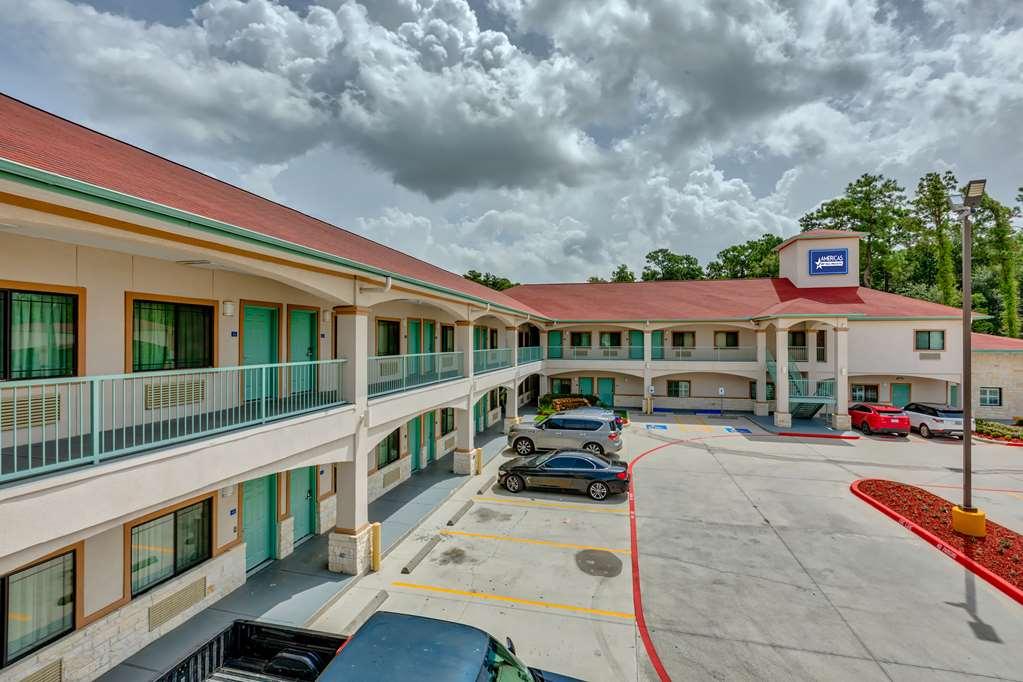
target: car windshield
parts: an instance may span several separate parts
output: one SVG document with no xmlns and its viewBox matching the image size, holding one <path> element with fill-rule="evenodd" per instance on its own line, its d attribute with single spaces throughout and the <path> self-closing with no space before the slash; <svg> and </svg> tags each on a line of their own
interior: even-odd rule
<svg viewBox="0 0 1023 682">
<path fill-rule="evenodd" d="M 502 645 L 491 637 L 481 670 L 477 678 L 477 682 L 535 682 L 535 678 L 526 666 L 522 663 Z"/>
</svg>

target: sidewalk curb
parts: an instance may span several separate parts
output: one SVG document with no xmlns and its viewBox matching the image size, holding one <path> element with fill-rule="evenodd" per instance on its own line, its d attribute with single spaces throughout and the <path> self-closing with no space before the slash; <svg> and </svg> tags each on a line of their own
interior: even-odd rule
<svg viewBox="0 0 1023 682">
<path fill-rule="evenodd" d="M 859 484 L 866 479 L 860 479 L 850 484 L 850 489 L 853 494 L 894 520 L 933 546 L 943 554 L 952 559 L 989 583 L 1019 603 L 1023 605 L 1023 589 L 1018 588 L 969 557 L 957 549 L 948 545 L 932 533 L 924 528 L 878 501 L 859 489 Z"/>
<path fill-rule="evenodd" d="M 973 434 L 973 438 L 982 442 L 1010 447 L 1023 447 L 1023 442 L 1011 442 L 988 438 L 980 435 L 975 432 Z"/>
<path fill-rule="evenodd" d="M 780 431 L 775 435 L 787 437 L 814 438 L 849 440 L 857 440 L 861 438 L 859 435 L 829 434 L 806 432 L 800 432 Z"/>
</svg>

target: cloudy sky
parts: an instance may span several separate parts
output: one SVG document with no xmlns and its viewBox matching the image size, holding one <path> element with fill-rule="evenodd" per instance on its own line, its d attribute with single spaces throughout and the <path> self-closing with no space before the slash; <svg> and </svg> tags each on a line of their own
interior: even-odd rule
<svg viewBox="0 0 1023 682">
<path fill-rule="evenodd" d="M 864 172 L 883 172 L 912 187 L 923 172 L 953 168 L 961 177 L 988 176 L 991 193 L 1010 202 L 1023 176 L 1023 0 L 315 0 L 91 0 L 0 0 L 0 90 L 456 271 L 486 269 L 523 281 L 569 281 L 606 273 L 619 261 L 640 269 L 645 252 L 659 246 L 695 254 L 705 263 L 722 247 L 767 233 L 792 234 L 799 216 Z"/>
</svg>

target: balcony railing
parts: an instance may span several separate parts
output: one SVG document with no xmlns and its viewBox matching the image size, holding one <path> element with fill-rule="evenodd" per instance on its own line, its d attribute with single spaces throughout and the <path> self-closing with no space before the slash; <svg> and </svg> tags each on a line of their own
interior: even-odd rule
<svg viewBox="0 0 1023 682">
<path fill-rule="evenodd" d="M 816 349 L 816 362 L 827 362 L 827 354 L 825 346 L 817 346 Z"/>
<path fill-rule="evenodd" d="M 573 360 L 627 360 L 632 359 L 643 360 L 642 348 L 626 346 L 603 346 L 597 347 L 581 346 L 579 347 L 568 347 L 564 349 L 563 358 Z"/>
<path fill-rule="evenodd" d="M 808 361 L 808 348 L 805 346 L 788 346 L 788 355 L 789 361 L 800 362 L 804 362 Z"/>
<path fill-rule="evenodd" d="M 89 463 L 96 463 L 115 457 L 327 408 L 342 405 L 342 359 L 332 360 L 141 373 L 0 383 L 0 483 Z"/>
<path fill-rule="evenodd" d="M 523 364 L 538 361 L 542 359 L 542 354 L 540 346 L 528 346 L 526 347 L 519 347 L 517 351 L 517 358 L 518 364 Z"/>
<path fill-rule="evenodd" d="M 464 352 L 452 352 L 372 357 L 368 359 L 368 396 L 373 397 L 464 377 Z"/>
<path fill-rule="evenodd" d="M 835 383 L 834 379 L 823 379 L 819 380 L 814 383 L 807 379 L 789 379 L 789 397 L 790 401 L 796 399 L 804 399 L 804 401 L 815 401 L 812 399 L 821 399 L 822 402 L 829 402 L 833 401 L 835 393 Z"/>
<path fill-rule="evenodd" d="M 743 347 L 664 347 L 663 359 L 671 361 L 708 361 L 731 362 L 747 362 L 756 361 L 756 348 L 752 346 Z"/>
<path fill-rule="evenodd" d="M 513 363 L 512 348 L 499 348 L 495 349 L 474 350 L 474 373 L 479 374 L 493 371 L 512 366 Z"/>
</svg>

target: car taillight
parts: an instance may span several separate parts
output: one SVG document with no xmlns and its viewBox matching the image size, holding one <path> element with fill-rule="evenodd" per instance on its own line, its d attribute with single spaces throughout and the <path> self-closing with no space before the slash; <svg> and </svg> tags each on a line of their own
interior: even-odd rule
<svg viewBox="0 0 1023 682">
<path fill-rule="evenodd" d="M 629 477 L 627 471 L 621 471 L 616 474 L 616 478 L 620 480 L 625 480 Z"/>
<path fill-rule="evenodd" d="M 618 439 L 619 435 L 616 431 L 611 431 L 608 435 L 608 440 L 614 441 Z"/>
</svg>

